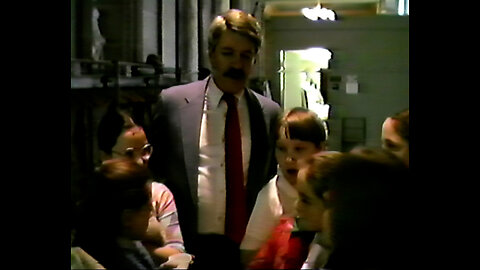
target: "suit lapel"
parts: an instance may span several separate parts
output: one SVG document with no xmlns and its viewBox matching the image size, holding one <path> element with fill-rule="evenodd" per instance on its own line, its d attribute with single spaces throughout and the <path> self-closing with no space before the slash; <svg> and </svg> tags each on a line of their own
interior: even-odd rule
<svg viewBox="0 0 480 270">
<path fill-rule="evenodd" d="M 255 160 L 262 152 L 268 142 L 267 136 L 267 132 L 268 132 L 264 118 L 263 108 L 259 101 L 249 89 L 245 90 L 245 94 L 248 106 L 250 120 L 251 130 L 255 132 L 251 132 L 251 153 L 250 168 L 256 164 Z M 249 170 L 249 174 L 253 170 Z M 263 117 L 258 117 L 261 115 Z"/>
<path fill-rule="evenodd" d="M 200 129 L 205 89 L 208 80 L 203 83 L 199 84 L 189 90 L 187 94 L 183 96 L 185 104 L 179 109 L 181 125 L 181 131 L 185 164 L 188 180 L 188 184 L 192 198 L 195 204 L 199 201 L 197 192 L 198 186 L 199 145 Z M 269 153 L 269 148 L 268 131 L 262 105 L 250 89 L 246 89 L 245 93 L 249 114 L 251 129 L 251 146 L 251 151 L 247 184 L 247 197 L 249 212 L 252 210 L 258 190 L 263 186 L 262 180 L 266 172 L 263 169 Z"/>
<path fill-rule="evenodd" d="M 268 130 L 267 129 L 262 106 L 251 90 L 247 89 L 245 92 L 249 112 L 251 131 L 251 152 L 248 172 L 247 189 L 247 208 L 250 214 L 252 210 L 256 199 L 257 193 L 263 184 L 262 179 L 265 174 L 264 169 L 267 158 L 266 158 L 269 154 Z"/>
<path fill-rule="evenodd" d="M 205 83 L 199 84 L 197 89 L 190 89 L 192 94 L 185 96 L 185 105 L 180 108 L 180 113 L 182 136 L 184 158 L 190 191 L 194 202 L 197 202 L 198 175 L 199 155 L 199 150 L 198 143 L 199 145 L 200 128 L 204 96 L 204 91 L 206 84 L 206 80 Z"/>
</svg>

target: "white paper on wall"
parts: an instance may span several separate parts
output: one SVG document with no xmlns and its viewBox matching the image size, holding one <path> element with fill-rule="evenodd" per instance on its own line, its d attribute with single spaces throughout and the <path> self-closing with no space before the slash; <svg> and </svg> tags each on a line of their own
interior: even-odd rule
<svg viewBox="0 0 480 270">
<path fill-rule="evenodd" d="M 349 94 L 358 94 L 358 87 L 357 76 L 355 75 L 347 75 L 346 89 L 346 93 Z"/>
</svg>

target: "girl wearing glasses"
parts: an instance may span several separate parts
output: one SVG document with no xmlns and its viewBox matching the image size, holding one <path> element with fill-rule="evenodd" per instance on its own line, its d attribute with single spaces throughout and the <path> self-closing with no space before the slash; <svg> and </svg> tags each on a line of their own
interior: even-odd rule
<svg viewBox="0 0 480 270">
<path fill-rule="evenodd" d="M 146 135 L 142 127 L 136 125 L 130 117 L 125 113 L 118 110 L 114 104 L 111 104 L 106 113 L 99 123 L 98 134 L 98 143 L 100 151 L 100 157 L 103 162 L 107 160 L 119 158 L 129 158 L 134 160 L 139 164 L 147 167 L 150 156 L 153 150 L 152 146 L 148 142 Z M 153 209 L 146 235 L 142 242 L 149 252 L 157 265 L 165 263 L 170 256 L 179 253 L 185 253 L 184 243 L 178 219 L 175 201 L 172 193 L 164 184 L 154 181 L 152 184 L 152 201 Z M 168 265 L 162 265 L 175 267 L 177 265 L 171 265 L 167 262 Z"/>
</svg>

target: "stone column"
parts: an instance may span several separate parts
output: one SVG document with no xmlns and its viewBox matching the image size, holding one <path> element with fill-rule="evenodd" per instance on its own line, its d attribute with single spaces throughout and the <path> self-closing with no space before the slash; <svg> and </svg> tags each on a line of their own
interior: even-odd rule
<svg viewBox="0 0 480 270">
<path fill-rule="evenodd" d="M 177 15 L 178 19 L 177 30 L 177 47 L 178 49 L 177 60 L 178 58 L 177 67 L 181 69 L 180 82 L 189 82 L 197 80 L 198 76 L 198 53 L 199 49 L 198 28 L 198 9 L 197 0 L 177 0 Z"/>
<path fill-rule="evenodd" d="M 177 49 L 176 40 L 177 29 L 176 28 L 176 1 L 172 1 L 161 1 L 161 8 L 162 12 L 161 17 L 161 38 L 162 42 L 161 49 L 162 61 L 165 67 L 172 68 L 176 67 L 176 55 L 178 51 Z"/>
<path fill-rule="evenodd" d="M 142 62 L 145 62 L 148 55 L 151 54 L 158 54 L 158 21 L 157 23 L 158 17 L 158 5 L 158 0 L 143 0 L 140 9 L 140 22 L 139 37 L 140 35 L 139 41 L 141 44 L 140 52 L 139 55 Z"/>
<path fill-rule="evenodd" d="M 96 6 L 99 12 L 98 24 L 100 31 L 106 42 L 103 48 L 103 55 L 106 60 L 133 61 L 141 61 L 141 54 L 139 50 L 143 43 L 139 41 L 139 32 L 141 23 L 140 10 L 143 1 L 139 0 L 96 0 Z"/>
<path fill-rule="evenodd" d="M 198 36 L 199 40 L 198 44 L 199 60 L 199 68 L 205 68 L 211 70 L 208 57 L 208 45 L 207 41 L 208 37 L 208 30 L 209 26 L 215 15 L 211 13 L 215 5 L 213 1 L 203 0 L 198 0 L 199 6 L 199 21 Z"/>
<path fill-rule="evenodd" d="M 258 5 L 256 7 L 254 2 L 248 7 L 249 11 L 248 12 L 252 14 L 259 21 L 262 28 L 262 34 L 263 40 L 262 45 L 258 53 L 254 70 L 253 69 L 251 77 L 265 77 L 265 67 L 266 43 L 266 33 L 265 24 L 263 20 L 263 15 L 264 5 L 263 1 L 258 1 Z"/>
</svg>

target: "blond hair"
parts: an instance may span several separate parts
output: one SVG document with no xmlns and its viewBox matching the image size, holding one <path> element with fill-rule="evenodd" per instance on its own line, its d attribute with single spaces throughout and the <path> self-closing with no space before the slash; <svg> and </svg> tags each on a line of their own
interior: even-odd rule
<svg viewBox="0 0 480 270">
<path fill-rule="evenodd" d="M 212 22 L 209 29 L 208 42 L 208 52 L 210 53 L 214 51 L 222 34 L 227 31 L 232 31 L 242 35 L 248 38 L 255 44 L 255 53 L 260 49 L 262 42 L 261 28 L 260 24 L 256 18 L 249 14 L 237 9 L 231 9 L 221 15 L 217 16 Z"/>
</svg>

